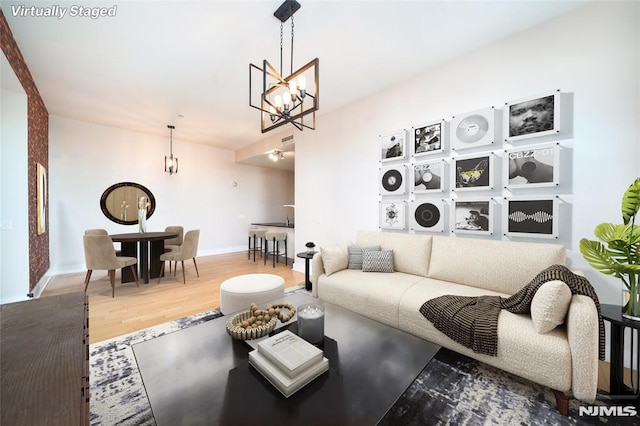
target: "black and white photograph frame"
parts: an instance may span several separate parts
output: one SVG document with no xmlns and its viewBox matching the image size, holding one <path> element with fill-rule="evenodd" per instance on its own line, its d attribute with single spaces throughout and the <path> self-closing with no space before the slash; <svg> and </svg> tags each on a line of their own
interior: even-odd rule
<svg viewBox="0 0 640 426">
<path fill-rule="evenodd" d="M 506 142 L 514 142 L 526 139 L 552 135 L 557 135 L 560 131 L 560 100 L 561 94 L 560 90 L 557 90 L 549 92 L 530 96 L 505 103 L 503 125 L 503 134 Z"/>
<path fill-rule="evenodd" d="M 407 159 L 408 158 L 407 149 L 407 133 L 406 129 L 404 129 L 380 135 L 379 139 L 380 149 L 380 161 L 384 162 Z"/>
<path fill-rule="evenodd" d="M 412 154 L 414 158 L 419 159 L 422 157 L 439 153 L 443 153 L 448 139 L 447 124 L 445 120 L 440 120 L 438 121 L 432 121 L 412 127 L 412 133 L 411 137 L 412 145 Z"/>
<path fill-rule="evenodd" d="M 399 164 L 397 165 L 385 166 L 380 168 L 379 177 L 379 195 L 405 195 L 407 192 L 407 164 Z"/>
<path fill-rule="evenodd" d="M 381 229 L 398 230 L 406 230 L 407 204 L 404 200 L 402 201 L 381 201 L 379 204 L 379 225 Z"/>
<path fill-rule="evenodd" d="M 445 204 L 442 199 L 428 198 L 430 199 L 417 200 L 413 200 L 410 202 L 411 206 L 410 213 L 410 227 L 411 231 L 445 233 Z"/>
<path fill-rule="evenodd" d="M 546 197 L 506 198 L 505 201 L 503 223 L 505 235 L 512 237 L 547 238 L 558 238 L 559 234 L 559 202 L 557 197 L 548 196 Z"/>
<path fill-rule="evenodd" d="M 451 219 L 452 227 L 451 231 L 456 234 L 463 233 L 481 235 L 493 235 L 494 211 L 494 201 L 490 198 L 481 198 L 483 199 L 465 200 L 453 200 L 452 205 L 452 217 Z"/>
<path fill-rule="evenodd" d="M 456 151 L 485 146 L 490 146 L 496 142 L 496 123 L 497 111 L 493 106 L 466 113 L 457 115 L 452 117 L 451 124 L 450 138 L 452 151 Z"/>
<path fill-rule="evenodd" d="M 511 189 L 543 187 L 553 187 L 559 185 L 560 175 L 560 147 L 558 143 L 553 143 L 510 149 L 505 151 L 503 159 L 503 180 L 505 187 Z"/>
<path fill-rule="evenodd" d="M 415 194 L 439 192 L 444 192 L 445 190 L 447 171 L 447 162 L 443 159 L 438 160 L 428 161 L 413 164 L 412 168 L 413 170 L 411 182 L 412 180 L 411 192 Z"/>
<path fill-rule="evenodd" d="M 491 152 L 452 158 L 451 173 L 451 181 L 452 191 L 466 191 L 489 190 L 494 189 L 495 154 Z"/>
</svg>

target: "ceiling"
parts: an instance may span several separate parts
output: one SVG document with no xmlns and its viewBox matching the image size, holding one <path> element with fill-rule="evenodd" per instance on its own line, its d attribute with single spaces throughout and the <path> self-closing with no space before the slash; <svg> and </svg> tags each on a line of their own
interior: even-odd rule
<svg viewBox="0 0 640 426">
<path fill-rule="evenodd" d="M 0 5 L 50 114 L 152 134 L 168 136 L 167 124 L 176 125 L 173 138 L 235 150 L 262 140 L 259 111 L 249 107 L 248 75 L 250 62 L 259 65 L 264 58 L 277 65 L 280 57 L 280 21 L 272 15 L 283 0 L 139 1 L 30 2 L 1 0 Z M 580 1 L 499 1 L 299 0 L 302 6 L 294 16 L 295 32 L 294 69 L 316 57 L 320 59 L 321 100 L 316 125 L 322 126 L 322 115 L 451 59 L 563 13 L 584 3 Z M 86 7 L 117 7 L 115 17 L 71 17 L 69 8 L 64 18 L 16 16 L 17 6 L 49 7 L 53 4 L 66 8 L 80 4 Z M 285 71 L 288 67 L 290 21 L 284 24 Z"/>
</svg>

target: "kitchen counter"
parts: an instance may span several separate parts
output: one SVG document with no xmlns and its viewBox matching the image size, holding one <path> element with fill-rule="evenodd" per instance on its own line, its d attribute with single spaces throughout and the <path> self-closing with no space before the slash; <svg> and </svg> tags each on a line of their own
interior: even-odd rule
<svg viewBox="0 0 640 426">
<path fill-rule="evenodd" d="M 261 226 L 277 227 L 294 229 L 294 225 L 295 224 L 291 223 L 288 225 L 284 222 L 272 222 L 268 223 L 253 223 L 250 225 Z"/>
</svg>

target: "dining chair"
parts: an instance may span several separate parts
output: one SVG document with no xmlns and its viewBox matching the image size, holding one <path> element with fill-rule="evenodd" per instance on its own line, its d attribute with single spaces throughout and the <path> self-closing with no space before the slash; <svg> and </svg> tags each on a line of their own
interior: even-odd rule
<svg viewBox="0 0 640 426">
<path fill-rule="evenodd" d="M 183 243 L 184 239 L 184 230 L 183 226 L 168 226 L 165 228 L 165 232 L 178 233 L 178 236 L 173 238 L 167 239 L 164 242 L 164 246 L 165 252 L 171 252 L 178 251 Z M 171 261 L 169 267 L 169 271 L 171 271 Z"/>
<path fill-rule="evenodd" d="M 130 266 L 134 275 L 136 281 L 136 285 L 139 287 L 138 277 L 136 269 L 137 259 L 134 257 L 116 256 L 116 252 L 113 246 L 113 242 L 108 235 L 85 234 L 83 237 L 85 257 L 87 272 L 85 279 L 85 291 L 86 293 L 93 270 L 107 270 L 108 272 L 112 289 L 112 297 L 115 297 L 115 270 Z"/>
<path fill-rule="evenodd" d="M 85 230 L 85 235 L 108 235 L 108 233 L 105 229 L 101 229 L 98 228 L 94 229 L 89 229 Z M 116 256 L 120 256 L 121 254 L 121 250 L 116 250 Z"/>
<path fill-rule="evenodd" d="M 186 284 L 186 278 L 185 273 L 184 260 L 193 259 L 193 260 L 197 275 L 199 278 L 199 273 L 195 257 L 197 254 L 200 230 L 191 230 L 186 232 L 183 243 L 177 251 L 167 252 L 161 255 L 160 258 L 162 265 L 158 281 L 159 284 L 165 269 L 165 261 L 176 261 L 176 266 L 174 269 L 174 275 L 175 277 L 177 266 L 177 261 L 181 261 L 183 277 L 183 283 Z"/>
</svg>

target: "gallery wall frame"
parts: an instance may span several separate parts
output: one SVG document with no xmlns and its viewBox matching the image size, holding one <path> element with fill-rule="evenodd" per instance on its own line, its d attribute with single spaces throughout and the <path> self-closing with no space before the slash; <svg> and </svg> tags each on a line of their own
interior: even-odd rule
<svg viewBox="0 0 640 426">
<path fill-rule="evenodd" d="M 545 197 L 515 197 L 505 198 L 505 204 L 503 219 L 503 228 L 505 231 L 504 235 L 512 237 L 547 238 L 558 238 L 559 234 L 559 202 L 558 197 L 549 196 Z"/>
<path fill-rule="evenodd" d="M 550 143 L 510 149 L 504 151 L 503 162 L 503 181 L 506 188 L 513 189 L 543 187 L 554 187 L 559 185 L 560 181 L 560 153 L 561 151 L 559 143 Z"/>
<path fill-rule="evenodd" d="M 379 195 L 403 195 L 407 193 L 407 164 L 399 164 L 395 165 L 385 166 L 380 168 L 379 177 Z"/>
<path fill-rule="evenodd" d="M 494 188 L 495 153 L 491 152 L 457 157 L 452 158 L 451 175 L 451 181 L 452 191 L 466 191 L 489 190 Z"/>
<path fill-rule="evenodd" d="M 451 220 L 452 226 L 451 232 L 463 234 L 463 233 L 481 235 L 489 235 L 493 234 L 494 226 L 494 202 L 492 198 L 477 198 L 479 199 L 461 200 L 457 199 L 452 201 L 452 216 Z"/>
<path fill-rule="evenodd" d="M 504 140 L 508 142 L 515 142 L 526 139 L 558 134 L 562 130 L 560 129 L 561 107 L 560 102 L 561 94 L 560 89 L 526 97 L 505 103 L 503 125 L 503 130 Z"/>
<path fill-rule="evenodd" d="M 412 164 L 412 171 L 410 179 L 411 183 L 411 192 L 414 194 L 440 192 L 444 192 L 446 188 L 447 166 L 445 159 L 435 160 L 416 163 Z"/>
<path fill-rule="evenodd" d="M 497 110 L 492 106 L 470 112 L 453 116 L 451 122 L 451 150 L 458 151 L 473 148 L 493 145 L 496 141 L 496 132 Z"/>
<path fill-rule="evenodd" d="M 423 157 L 444 152 L 448 142 L 448 124 L 444 119 L 442 120 L 428 122 L 412 127 L 411 132 L 412 152 L 412 156 L 418 160 L 422 159 Z"/>
<path fill-rule="evenodd" d="M 407 145 L 407 132 L 405 128 L 388 133 L 383 134 L 379 136 L 380 158 L 380 162 L 386 162 L 398 160 L 404 160 L 408 158 Z"/>
<path fill-rule="evenodd" d="M 37 175 L 37 183 L 36 187 L 37 197 L 37 235 L 41 235 L 46 232 L 47 220 L 47 172 L 45 166 L 40 163 L 36 163 Z"/>
<path fill-rule="evenodd" d="M 379 204 L 379 225 L 381 229 L 398 230 L 406 230 L 407 206 L 407 202 L 403 200 L 401 201 L 381 201 Z"/>
<path fill-rule="evenodd" d="M 430 199 L 418 200 L 412 200 L 410 203 L 410 230 L 415 231 L 434 232 L 441 233 L 445 232 L 445 204 L 442 199 L 428 198 Z"/>
</svg>

